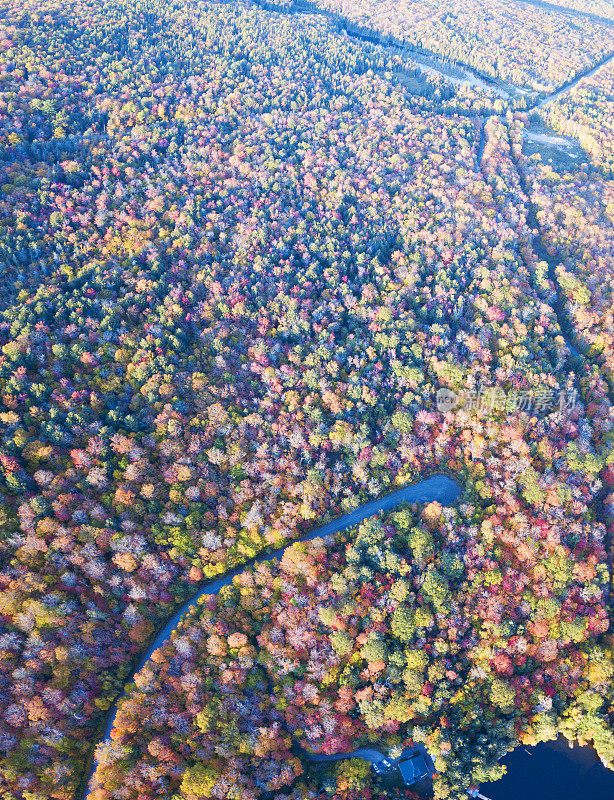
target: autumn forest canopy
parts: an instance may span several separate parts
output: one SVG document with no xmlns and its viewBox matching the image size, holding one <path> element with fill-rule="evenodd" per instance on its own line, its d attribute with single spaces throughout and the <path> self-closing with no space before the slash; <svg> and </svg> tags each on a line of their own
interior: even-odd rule
<svg viewBox="0 0 614 800">
<path fill-rule="evenodd" d="M 433 797 L 461 800 L 469 788 L 502 777 L 501 759 L 515 747 L 564 737 L 593 747 L 605 766 L 614 770 L 614 652 L 611 562 L 614 525 L 614 66 L 614 6 L 607 0 L 586 2 L 322 0 L 292 3 L 131 0 L 0 0 L 0 796 L 5 800 L 304 800 L 415 797 L 398 782 L 379 779 L 361 758 L 316 765 L 307 754 L 339 754 L 367 745 L 397 758 L 413 742 L 424 746 L 434 764 Z M 434 473 L 453 475 L 463 493 L 456 504 L 403 504 L 326 538 L 299 541 L 312 527 Z M 233 569 L 238 575 L 217 593 L 203 596 L 140 671 L 133 670 L 157 632 L 200 587 Z M 424 68 L 424 59 L 452 65 L 460 81 Z M 253 560 L 286 545 L 278 560 Z M 531 135 L 542 136 L 539 152 L 526 147 Z"/>
</svg>

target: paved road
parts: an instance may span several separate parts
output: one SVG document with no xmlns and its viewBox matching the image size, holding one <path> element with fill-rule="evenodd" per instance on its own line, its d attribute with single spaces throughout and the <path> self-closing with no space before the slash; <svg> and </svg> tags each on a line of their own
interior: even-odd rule
<svg viewBox="0 0 614 800">
<path fill-rule="evenodd" d="M 325 754 L 313 754 L 301 747 L 299 748 L 305 757 L 314 762 L 330 762 L 352 758 L 362 758 L 373 764 L 377 764 L 387 757 L 379 750 L 371 748 L 359 748 L 353 751 L 349 752 L 329 755 Z"/>
</svg>

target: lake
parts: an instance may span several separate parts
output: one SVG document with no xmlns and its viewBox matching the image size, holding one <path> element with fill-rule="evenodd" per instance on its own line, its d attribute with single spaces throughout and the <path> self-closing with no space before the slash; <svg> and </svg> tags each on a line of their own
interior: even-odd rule
<svg viewBox="0 0 614 800">
<path fill-rule="evenodd" d="M 491 800 L 609 800 L 614 797 L 614 772 L 605 768 L 593 750 L 588 747 L 569 747 L 566 741 L 561 737 L 555 742 L 542 743 L 534 747 L 519 746 L 502 760 L 508 771 L 501 780 L 481 786 L 481 792 Z"/>
</svg>

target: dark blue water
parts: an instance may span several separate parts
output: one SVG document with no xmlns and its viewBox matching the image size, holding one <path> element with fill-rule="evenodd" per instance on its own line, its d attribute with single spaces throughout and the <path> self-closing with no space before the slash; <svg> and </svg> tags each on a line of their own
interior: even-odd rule
<svg viewBox="0 0 614 800">
<path fill-rule="evenodd" d="M 563 738 L 555 742 L 543 743 L 533 747 L 520 746 L 502 760 L 508 771 L 501 780 L 480 786 L 480 792 L 492 800 L 614 800 L 614 772 L 605 768 L 592 749 L 587 747 L 569 747 Z"/>
</svg>

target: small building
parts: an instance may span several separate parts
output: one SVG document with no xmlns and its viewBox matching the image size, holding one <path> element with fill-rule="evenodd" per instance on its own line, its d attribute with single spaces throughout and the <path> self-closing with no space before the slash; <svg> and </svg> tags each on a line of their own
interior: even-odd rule
<svg viewBox="0 0 614 800">
<path fill-rule="evenodd" d="M 429 776 L 429 771 L 428 766 L 424 757 L 420 752 L 415 751 L 407 756 L 400 759 L 397 764 L 405 785 L 410 786 L 419 781 Z"/>
</svg>

